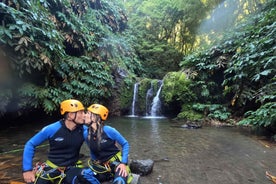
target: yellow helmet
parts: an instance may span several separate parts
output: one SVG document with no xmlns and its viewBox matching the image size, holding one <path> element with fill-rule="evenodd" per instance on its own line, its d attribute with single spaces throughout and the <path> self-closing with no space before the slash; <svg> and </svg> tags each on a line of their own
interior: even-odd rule
<svg viewBox="0 0 276 184">
<path fill-rule="evenodd" d="M 63 115 L 67 112 L 76 112 L 82 110 L 84 110 L 85 109 L 83 105 L 80 101 L 72 99 L 67 99 L 69 100 L 66 100 L 60 103 L 60 109 L 61 115 Z"/>
<path fill-rule="evenodd" d="M 107 108 L 105 106 L 98 104 L 94 104 L 90 105 L 87 109 L 89 111 L 95 114 L 101 115 L 100 116 L 102 120 L 106 120 L 108 116 L 108 112 L 109 112 Z"/>
</svg>

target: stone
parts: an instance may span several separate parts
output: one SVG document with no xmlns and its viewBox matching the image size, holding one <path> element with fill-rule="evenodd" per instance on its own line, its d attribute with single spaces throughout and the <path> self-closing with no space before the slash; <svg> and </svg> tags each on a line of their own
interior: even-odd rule
<svg viewBox="0 0 276 184">
<path fill-rule="evenodd" d="M 154 161 L 150 159 L 145 159 L 147 160 L 135 160 L 131 161 L 130 166 L 131 172 L 143 176 L 147 175 L 151 173 L 153 169 Z"/>
</svg>

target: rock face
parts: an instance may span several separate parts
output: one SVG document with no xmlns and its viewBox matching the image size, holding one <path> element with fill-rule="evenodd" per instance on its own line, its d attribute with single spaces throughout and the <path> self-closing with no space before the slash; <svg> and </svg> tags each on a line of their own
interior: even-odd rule
<svg viewBox="0 0 276 184">
<path fill-rule="evenodd" d="M 121 116 L 121 107 L 120 102 L 121 88 L 124 88 L 123 84 L 123 80 L 127 77 L 128 73 L 127 71 L 119 68 L 113 68 L 113 70 L 112 74 L 114 78 L 115 83 L 113 88 L 112 95 L 108 104 L 109 110 L 109 114 L 112 116 Z"/>
<path fill-rule="evenodd" d="M 133 160 L 130 164 L 130 168 L 132 173 L 138 174 L 142 176 L 143 176 L 147 175 L 151 173 L 153 169 L 154 161 L 150 159 L 146 159 L 148 160 Z"/>
</svg>

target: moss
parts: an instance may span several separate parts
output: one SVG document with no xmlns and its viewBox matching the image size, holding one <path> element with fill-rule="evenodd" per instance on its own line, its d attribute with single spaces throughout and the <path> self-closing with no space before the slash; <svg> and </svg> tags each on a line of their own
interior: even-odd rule
<svg viewBox="0 0 276 184">
<path fill-rule="evenodd" d="M 130 86 L 125 86 L 121 88 L 120 91 L 120 104 L 121 108 L 125 108 L 130 107 L 133 94 L 133 88 L 132 90 Z"/>
<path fill-rule="evenodd" d="M 204 118 L 204 114 L 202 113 L 197 112 L 192 109 L 192 105 L 190 104 L 184 104 L 183 106 L 182 104 L 181 112 L 177 115 L 177 119 L 183 119 L 193 121 L 200 120 Z"/>
<path fill-rule="evenodd" d="M 127 80 L 126 78 L 120 87 L 119 92 L 119 100 L 120 108 L 123 109 L 129 109 L 131 107 L 133 96 L 133 87 L 135 83 L 135 82 L 134 78 L 133 80 L 129 78 L 127 78 Z"/>
<path fill-rule="evenodd" d="M 161 96 L 165 104 L 173 103 L 173 102 L 177 101 L 182 104 L 185 104 L 195 100 L 196 98 L 195 94 L 193 92 L 190 88 L 191 81 L 188 79 L 187 78 L 184 72 L 178 71 L 180 72 L 171 72 L 167 74 L 164 78 L 164 82 Z"/>
</svg>

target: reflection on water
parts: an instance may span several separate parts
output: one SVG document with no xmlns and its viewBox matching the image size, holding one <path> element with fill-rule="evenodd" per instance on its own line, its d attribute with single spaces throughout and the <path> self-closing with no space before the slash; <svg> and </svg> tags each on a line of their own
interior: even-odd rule
<svg viewBox="0 0 276 184">
<path fill-rule="evenodd" d="M 262 184 L 269 183 L 264 174 L 266 170 L 270 170 L 276 173 L 276 164 L 275 159 L 276 155 L 276 151 L 275 147 L 267 147 L 259 141 L 248 136 L 241 130 L 237 128 L 226 128 L 204 127 L 200 129 L 188 129 L 171 126 L 173 124 L 168 119 L 160 118 L 156 119 L 144 118 L 132 118 L 127 117 L 123 118 L 114 118 L 106 123 L 118 129 L 127 139 L 131 146 L 130 155 L 130 159 L 151 159 L 155 161 L 153 173 L 148 176 L 140 178 L 143 184 L 163 183 L 164 184 L 207 184 L 242 184 L 251 183 Z"/>
<path fill-rule="evenodd" d="M 130 142 L 130 160 L 135 159 L 151 159 L 155 161 L 153 171 L 150 175 L 141 177 L 141 184 L 207 184 L 265 184 L 270 183 L 265 177 L 265 171 L 269 170 L 272 174 L 276 174 L 276 163 L 275 161 L 276 151 L 275 147 L 266 145 L 259 140 L 251 138 L 236 128 L 225 128 L 205 127 L 198 129 L 186 129 L 173 126 L 169 119 L 163 118 L 152 119 L 148 118 L 130 117 L 123 117 L 119 118 L 112 118 L 105 123 L 111 125 L 121 132 L 124 137 Z M 16 152 L 0 154 L 0 176 L 5 174 L 5 178 L 11 178 L 16 179 L 21 178 L 21 157 L 23 145 L 34 133 L 40 129 L 43 125 L 25 127 L 9 129 L 5 131 L 0 131 L 0 139 L 1 143 L 0 152 L 7 152 L 11 150 L 17 150 Z M 47 148 L 43 147 L 38 149 L 35 159 L 37 160 L 46 155 Z M 88 156 L 88 154 L 85 144 L 81 152 Z"/>
</svg>

